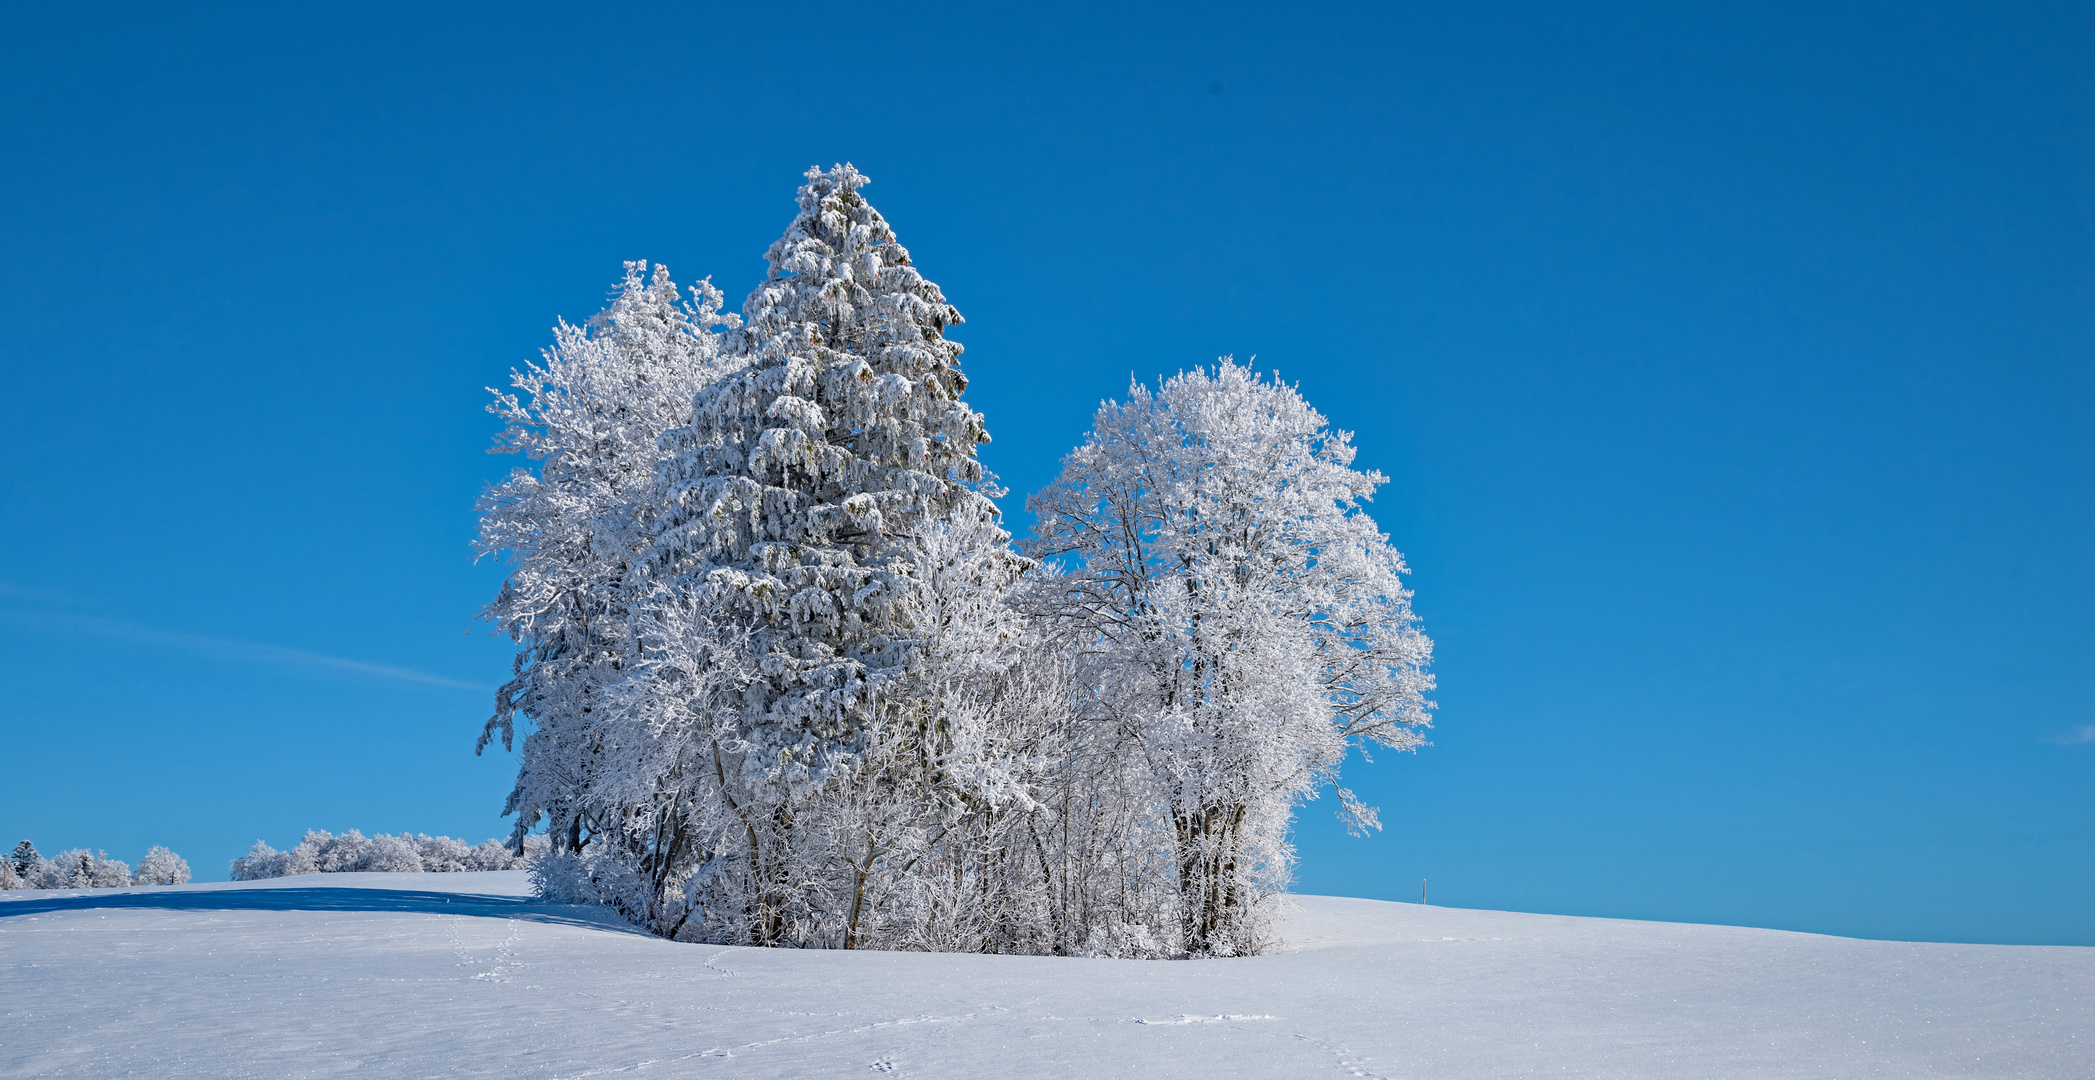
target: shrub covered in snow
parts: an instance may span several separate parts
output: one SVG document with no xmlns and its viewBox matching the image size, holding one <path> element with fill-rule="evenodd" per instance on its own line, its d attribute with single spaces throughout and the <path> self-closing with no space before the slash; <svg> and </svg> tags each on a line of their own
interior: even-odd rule
<svg viewBox="0 0 2095 1080">
<path fill-rule="evenodd" d="M 173 885 L 189 883 L 192 871 L 186 861 L 166 847 L 156 845 L 141 859 L 133 880 L 133 885 Z"/>
<path fill-rule="evenodd" d="M 338 836 L 323 830 L 310 830 L 292 850 L 279 851 L 258 839 L 246 855 L 232 861 L 231 880 L 258 880 L 315 873 L 352 872 L 450 872 L 522 869 L 536 849 L 543 849 L 545 842 L 539 838 L 526 838 L 524 855 L 517 855 L 501 841 L 492 838 L 472 847 L 454 838 L 423 834 L 377 835 L 366 837 L 354 828 Z"/>
</svg>

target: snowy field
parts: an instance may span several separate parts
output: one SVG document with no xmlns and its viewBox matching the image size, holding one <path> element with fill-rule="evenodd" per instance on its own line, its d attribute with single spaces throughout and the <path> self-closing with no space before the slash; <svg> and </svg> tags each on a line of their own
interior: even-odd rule
<svg viewBox="0 0 2095 1080">
<path fill-rule="evenodd" d="M 530 903 L 522 872 L 438 874 L 347 874 L 146 889 L 0 893 L 0 1075 L 11 1077 L 531 1077 L 685 1076 L 1222 1077 L 2095 1077 L 2095 948 L 1886 943 L 1751 929 L 1466 910 L 1306 896 L 1289 923 L 1290 952 L 1258 958 L 1180 962 L 766 950 L 673 944 L 626 930 L 591 909 Z"/>
</svg>

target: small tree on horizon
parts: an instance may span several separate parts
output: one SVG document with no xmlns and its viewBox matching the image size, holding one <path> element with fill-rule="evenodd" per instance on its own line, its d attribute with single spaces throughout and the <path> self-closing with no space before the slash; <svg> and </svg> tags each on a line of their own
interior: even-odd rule
<svg viewBox="0 0 2095 1080">
<path fill-rule="evenodd" d="M 191 878 L 191 869 L 185 860 L 165 846 L 155 844 L 141 859 L 132 881 L 140 885 L 175 885 L 188 883 Z"/>
</svg>

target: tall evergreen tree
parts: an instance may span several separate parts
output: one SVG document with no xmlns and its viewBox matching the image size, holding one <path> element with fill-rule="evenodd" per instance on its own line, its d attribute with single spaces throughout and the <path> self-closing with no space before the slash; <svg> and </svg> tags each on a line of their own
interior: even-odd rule
<svg viewBox="0 0 2095 1080">
<path fill-rule="evenodd" d="M 689 759 L 707 766 L 732 826 L 719 843 L 741 845 L 740 858 L 713 858 L 692 892 L 700 906 L 739 912 L 758 943 L 819 943 L 849 932 L 863 899 L 863 871 L 883 842 L 833 814 L 838 789 L 881 773 L 898 758 L 896 747 L 935 725 L 922 688 L 927 627 L 919 623 L 923 532 L 968 506 L 977 519 L 996 517 L 976 450 L 989 440 L 981 417 L 962 401 L 961 346 L 945 336 L 962 318 L 916 267 L 883 217 L 859 193 L 867 178 L 843 165 L 807 173 L 795 219 L 767 254 L 771 272 L 747 299 L 737 340 L 747 365 L 699 393 L 691 425 L 664 440 L 675 452 L 662 471 L 663 522 L 652 555 L 656 571 L 681 583 L 681 595 L 701 598 L 689 616 L 736 636 L 750 677 L 720 690 L 703 713 L 712 726 Z M 1000 528 L 973 533 L 1017 566 Z M 839 877 L 814 872 L 818 861 L 862 868 Z M 898 798 L 874 796 L 858 800 L 894 812 Z"/>
</svg>

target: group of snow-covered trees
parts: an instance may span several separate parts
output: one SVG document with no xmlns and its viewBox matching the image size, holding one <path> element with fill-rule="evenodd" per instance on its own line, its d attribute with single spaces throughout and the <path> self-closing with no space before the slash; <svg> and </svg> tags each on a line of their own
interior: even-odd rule
<svg viewBox="0 0 2095 1080">
<path fill-rule="evenodd" d="M 186 884 L 192 875 L 187 862 L 164 846 L 152 846 L 142 858 L 135 873 L 127 863 L 87 849 L 69 849 L 49 858 L 42 857 L 32 842 L 24 839 L 6 856 L 0 859 L 0 889 L 74 889 Z"/>
<path fill-rule="evenodd" d="M 1430 642 L 1414 626 L 1401 558 L 1363 509 L 1384 478 L 1352 468 L 1353 447 L 1290 387 L 1225 359 L 1106 404 L 1056 482 L 1033 499 L 1034 534 L 1015 547 L 976 451 L 989 439 L 948 334 L 962 320 L 859 192 L 867 180 L 848 165 L 808 172 L 795 219 L 767 254 L 770 272 L 734 316 L 708 281 L 683 295 L 664 267 L 632 263 L 610 307 L 582 326 L 558 325 L 553 345 L 491 407 L 507 424 L 496 448 L 533 460 L 484 495 L 479 550 L 509 559 L 512 572 L 485 615 L 520 646 L 479 745 L 525 732 L 512 796 L 516 849 L 541 830 L 552 848 L 533 868 L 550 898 L 605 903 L 667 938 L 767 945 L 1137 956 L 1243 955 L 1269 945 L 1274 902 L 1291 875 L 1290 821 L 1295 805 L 1332 789 L 1353 828 L 1377 828 L 1374 812 L 1335 783 L 1352 749 L 1415 747 L 1428 720 Z"/>
<path fill-rule="evenodd" d="M 532 837 L 525 851 L 514 850 L 502 840 L 490 839 L 473 846 L 452 837 L 411 834 L 365 836 L 353 828 L 337 836 L 324 830 L 310 830 L 289 851 L 280 851 L 257 839 L 246 854 L 232 861 L 229 879 L 236 881 L 259 880 L 316 873 L 353 872 L 459 872 L 522 869 L 528 855 L 542 853 L 547 844 L 541 837 Z"/>
</svg>

